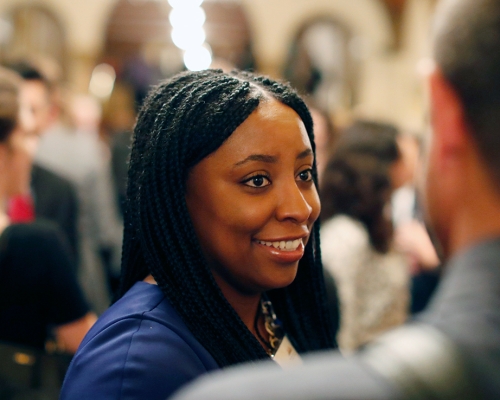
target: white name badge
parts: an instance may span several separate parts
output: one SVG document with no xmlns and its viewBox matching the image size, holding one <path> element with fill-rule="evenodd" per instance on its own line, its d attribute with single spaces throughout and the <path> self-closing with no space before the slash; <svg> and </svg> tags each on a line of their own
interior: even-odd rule
<svg viewBox="0 0 500 400">
<path fill-rule="evenodd" d="M 284 369 L 302 364 L 302 360 L 300 356 L 295 349 L 289 340 L 287 336 L 285 336 L 282 341 L 276 353 L 273 358 L 274 361 Z"/>
</svg>

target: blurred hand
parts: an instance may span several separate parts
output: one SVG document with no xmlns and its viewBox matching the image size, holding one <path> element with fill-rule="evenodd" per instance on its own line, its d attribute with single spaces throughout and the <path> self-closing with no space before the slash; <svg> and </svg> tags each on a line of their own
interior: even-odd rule
<svg viewBox="0 0 500 400">
<path fill-rule="evenodd" d="M 422 270 L 430 270 L 436 268 L 440 262 L 435 249 L 428 234 L 424 224 L 417 220 L 413 220 L 398 227 L 395 233 L 395 245 L 397 249 L 405 254 L 409 257 L 412 273 L 415 274 Z"/>
</svg>

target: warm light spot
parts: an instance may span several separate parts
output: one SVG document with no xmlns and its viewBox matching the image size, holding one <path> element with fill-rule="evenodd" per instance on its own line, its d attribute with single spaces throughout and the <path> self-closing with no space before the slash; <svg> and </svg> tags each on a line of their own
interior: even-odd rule
<svg viewBox="0 0 500 400">
<path fill-rule="evenodd" d="M 89 92 L 95 96 L 99 98 L 104 99 L 108 98 L 111 94 L 113 90 L 115 82 L 116 77 L 116 73 L 114 69 L 111 65 L 103 63 L 96 66 L 93 71 L 89 85 Z"/>
<path fill-rule="evenodd" d="M 205 45 L 196 48 L 192 48 L 186 51 L 184 55 L 184 61 L 186 68 L 192 71 L 197 71 L 209 68 L 211 64 L 212 60 L 212 55 L 210 50 Z"/>
</svg>

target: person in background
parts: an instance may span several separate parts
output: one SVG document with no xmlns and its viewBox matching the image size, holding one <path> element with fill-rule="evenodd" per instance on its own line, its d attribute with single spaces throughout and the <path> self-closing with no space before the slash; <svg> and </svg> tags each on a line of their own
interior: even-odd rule
<svg viewBox="0 0 500 400">
<path fill-rule="evenodd" d="M 397 131 L 392 125 L 359 120 L 343 132 L 337 141 L 336 149 L 326 165 L 321 186 L 322 215 L 321 240 L 322 257 L 324 266 L 333 276 L 338 288 L 340 303 L 340 328 L 338 340 L 340 349 L 345 352 L 353 352 L 386 331 L 405 322 L 409 306 L 409 271 L 407 262 L 403 255 L 394 249 L 392 223 L 387 211 L 390 207 L 391 194 L 400 182 L 399 175 L 401 156 L 397 144 Z"/>
<path fill-rule="evenodd" d="M 496 0 L 444 0 L 437 4 L 433 51 L 436 67 L 429 77 L 432 132 L 426 139 L 423 197 L 427 222 L 439 241 L 441 253 L 447 261 L 439 287 L 427 309 L 410 323 L 384 336 L 355 356 L 345 360 L 336 352 L 323 352 L 304 361 L 304 365 L 287 371 L 278 371 L 263 365 L 245 366 L 206 377 L 172 398 L 176 400 L 327 399 L 500 399 L 500 112 L 500 2 Z"/>
<path fill-rule="evenodd" d="M 410 312 L 414 314 L 424 310 L 436 289 L 442 272 L 440 262 L 436 250 L 423 221 L 422 206 L 417 198 L 416 181 L 417 171 L 421 169 L 418 164 L 422 162 L 422 139 L 415 134 L 409 133 L 403 133 L 398 136 L 398 146 L 401 153 L 404 166 L 402 176 L 402 186 L 393 193 L 391 201 L 392 217 L 395 233 L 395 245 L 397 249 L 405 254 L 409 261 L 411 277 L 411 299 Z"/>
<path fill-rule="evenodd" d="M 69 243 L 75 261 L 73 266 L 78 267 L 79 259 L 78 226 L 78 203 L 76 191 L 72 184 L 60 175 L 45 168 L 37 163 L 33 163 L 31 174 L 31 180 L 29 192 L 11 198 L 9 202 L 8 213 L 12 222 L 30 222 L 37 218 L 44 218 L 57 224 L 65 235 Z M 25 63 L 14 63 L 7 66 L 23 78 L 20 88 L 20 101 L 28 108 L 33 118 L 34 130 L 37 135 L 41 134 L 42 122 L 50 118 L 52 111 L 46 104 L 46 97 L 49 93 L 45 91 L 43 83 L 36 83 L 44 78 Z"/>
<path fill-rule="evenodd" d="M 110 160 L 116 208 L 117 208 L 123 221 L 126 195 L 128 165 L 132 143 L 133 127 L 139 110 L 142 105 L 133 100 L 140 98 L 140 94 L 134 93 L 133 88 L 126 86 L 122 81 L 117 81 L 109 98 L 103 105 L 103 111 L 100 129 L 101 135 L 108 144 L 111 159 Z"/>
<path fill-rule="evenodd" d="M 108 276 L 118 275 L 121 251 L 122 223 L 115 204 L 109 163 L 103 157 L 102 147 L 97 137 L 85 131 L 74 129 L 61 119 L 62 106 L 56 82 L 50 81 L 35 65 L 25 62 L 17 69 L 25 79 L 23 91 L 29 96 L 33 108 L 40 111 L 36 117 L 36 129 L 40 136 L 40 143 L 35 156 L 36 164 L 68 180 L 75 187 L 78 199 L 78 245 L 79 263 L 78 274 L 81 285 L 93 309 L 100 315 L 110 304 L 112 295 L 109 286 Z"/>
<path fill-rule="evenodd" d="M 121 212 L 120 205 L 115 196 L 116 191 L 114 175 L 114 164 L 112 149 L 101 131 L 102 127 L 102 107 L 100 101 L 92 95 L 74 94 L 69 101 L 69 115 L 74 136 L 80 139 L 73 138 L 74 142 L 78 142 L 88 151 L 92 143 L 92 151 L 96 160 L 95 164 L 101 164 L 99 171 L 99 179 L 96 178 L 96 191 L 103 191 L 105 195 L 94 193 L 96 199 L 101 199 L 103 211 L 107 212 L 108 220 L 102 222 L 109 225 L 105 237 L 109 237 L 98 246 L 99 259 L 105 270 L 105 279 L 108 285 L 108 289 L 112 296 L 116 293 L 119 283 L 119 268 L 121 252 L 119 248 L 121 241 L 123 216 Z M 82 145 L 88 141 L 87 147 Z M 127 162 L 123 160 L 126 169 Z"/>
<path fill-rule="evenodd" d="M 314 123 L 314 125 L 316 152 L 316 162 L 318 170 L 318 180 L 321 185 L 323 173 L 329 158 L 335 148 L 338 137 L 338 132 L 337 132 L 330 115 L 325 109 L 315 104 L 309 99 L 307 103 Z"/>
<path fill-rule="evenodd" d="M 393 193 L 391 197 L 391 208 L 392 220 L 395 228 L 404 224 L 412 221 L 420 212 L 416 197 L 416 175 L 419 168 L 419 164 L 421 157 L 422 138 L 415 133 L 400 131 L 397 137 L 397 143 L 399 151 L 401 155 L 402 166 L 401 171 L 401 179 L 400 186 Z"/>
<path fill-rule="evenodd" d="M 22 79 L 11 71 L 0 69 L 0 341 L 18 344 L 43 350 L 47 341 L 52 335 L 52 329 L 59 348 L 68 353 L 74 353 L 86 333 L 96 319 L 95 314 L 91 313 L 75 277 L 73 263 L 67 241 L 55 225 L 45 222 L 13 224 L 7 213 L 8 200 L 12 197 L 29 191 L 31 167 L 38 140 L 31 110 L 20 107 L 19 92 Z"/>
<path fill-rule="evenodd" d="M 156 87 L 145 101 L 136 124 L 129 170 L 120 297 L 101 317 L 85 339 L 71 364 L 61 392 L 61 400 L 88 398 L 164 399 L 189 381 L 209 371 L 248 361 L 266 360 L 279 369 L 300 363 L 303 353 L 336 347 L 334 326 L 328 312 L 317 238 L 320 208 L 316 185 L 312 119 L 303 101 L 289 86 L 265 77 L 242 72 L 223 73 L 221 69 L 180 73 Z"/>
</svg>

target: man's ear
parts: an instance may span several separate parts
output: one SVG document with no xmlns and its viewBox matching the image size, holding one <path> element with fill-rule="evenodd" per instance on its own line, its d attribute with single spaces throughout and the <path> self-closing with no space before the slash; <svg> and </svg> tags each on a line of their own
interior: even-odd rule
<svg viewBox="0 0 500 400">
<path fill-rule="evenodd" d="M 441 156 L 445 160 L 449 157 L 467 148 L 468 126 L 465 117 L 464 108 L 458 95 L 455 90 L 446 79 L 439 68 L 436 68 L 431 74 L 429 78 L 430 88 L 431 114 L 434 139 Z"/>
</svg>

